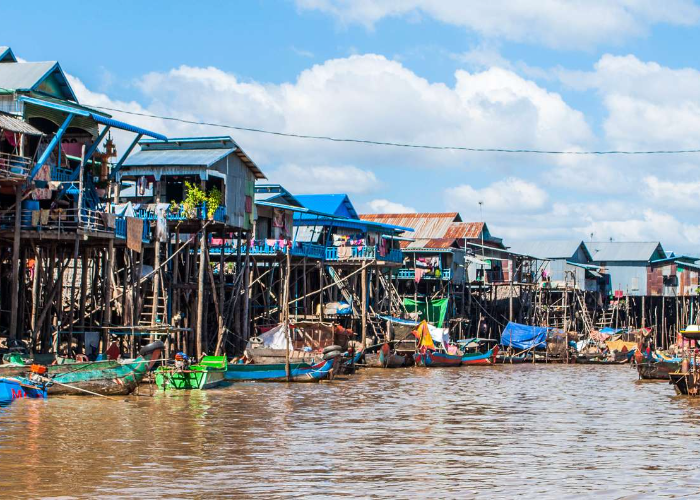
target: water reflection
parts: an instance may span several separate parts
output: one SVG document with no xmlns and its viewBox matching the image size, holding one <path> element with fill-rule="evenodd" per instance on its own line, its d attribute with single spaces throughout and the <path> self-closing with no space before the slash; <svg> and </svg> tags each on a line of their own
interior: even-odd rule
<svg viewBox="0 0 700 500">
<path fill-rule="evenodd" d="M 239 384 L 218 390 L 155 394 L 118 400 L 70 397 L 21 401 L 0 410 L 0 487 L 3 495 L 14 497 L 61 496 L 92 497 L 176 496 L 307 497 L 311 495 L 413 498 L 428 496 L 461 498 L 479 495 L 491 498 L 592 496 L 635 498 L 635 494 L 672 497 L 693 496 L 700 491 L 700 475 L 692 465 L 699 448 L 696 438 L 700 421 L 700 402 L 676 397 L 667 383 L 636 383 L 636 372 L 625 367 L 515 365 L 486 368 L 367 370 L 345 380 L 313 385 Z"/>
</svg>

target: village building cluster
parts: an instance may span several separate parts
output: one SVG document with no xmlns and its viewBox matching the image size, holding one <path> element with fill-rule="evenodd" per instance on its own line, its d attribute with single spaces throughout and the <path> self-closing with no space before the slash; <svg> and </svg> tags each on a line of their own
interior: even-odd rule
<svg viewBox="0 0 700 500">
<path fill-rule="evenodd" d="M 693 322 L 697 309 L 700 260 L 665 250 L 661 242 L 557 241 L 508 242 L 492 234 L 486 223 L 463 220 L 460 213 L 359 214 L 347 194 L 298 195 L 267 181 L 264 172 L 233 138 L 224 136 L 173 138 L 117 120 L 103 111 L 80 104 L 58 62 L 19 62 L 10 48 L 0 46 L 0 272 L 0 348 L 23 346 L 33 353 L 98 359 L 112 349 L 130 357 L 153 339 L 163 339 L 167 356 L 180 351 L 199 359 L 203 354 L 240 356 L 250 341 L 287 320 L 296 325 L 293 341 L 319 347 L 353 340 L 367 346 L 398 335 L 387 326 L 392 318 L 406 318 L 448 328 L 455 338 L 497 338 L 508 321 L 585 333 L 604 328 L 653 328 L 658 346 L 671 345 L 679 328 Z M 133 135 L 126 150 L 117 152 L 111 133 L 117 131 Z"/>
</svg>

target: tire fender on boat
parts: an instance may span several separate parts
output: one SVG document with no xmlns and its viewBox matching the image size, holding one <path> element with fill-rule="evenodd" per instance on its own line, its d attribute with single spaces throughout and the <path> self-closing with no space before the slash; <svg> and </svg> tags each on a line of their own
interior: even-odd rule
<svg viewBox="0 0 700 500">
<path fill-rule="evenodd" d="M 139 354 L 145 357 L 149 354 L 153 353 L 155 351 L 162 351 L 164 348 L 164 344 L 161 340 L 157 340 L 140 349 Z"/>
<path fill-rule="evenodd" d="M 342 351 L 342 347 L 338 345 L 332 345 L 325 348 L 324 348 L 322 352 L 324 355 L 331 352 L 338 351 L 338 352 Z"/>
<path fill-rule="evenodd" d="M 342 355 L 341 351 L 337 350 L 333 351 L 330 351 L 323 354 L 323 359 L 325 360 L 329 360 Z"/>
</svg>

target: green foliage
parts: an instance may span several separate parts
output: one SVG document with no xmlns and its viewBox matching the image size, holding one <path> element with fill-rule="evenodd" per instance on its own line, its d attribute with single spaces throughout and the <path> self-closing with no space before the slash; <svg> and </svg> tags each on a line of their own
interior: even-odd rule
<svg viewBox="0 0 700 500">
<path fill-rule="evenodd" d="M 185 212 L 189 217 L 193 217 L 196 215 L 196 211 L 199 206 L 207 200 L 207 196 L 204 190 L 203 190 L 194 184 L 186 181 L 185 184 L 185 198 L 182 205 Z"/>
<path fill-rule="evenodd" d="M 209 219 L 213 218 L 215 212 L 221 204 L 223 197 L 221 192 L 218 188 L 214 187 L 208 192 L 206 201 L 207 203 L 207 215 Z"/>
</svg>

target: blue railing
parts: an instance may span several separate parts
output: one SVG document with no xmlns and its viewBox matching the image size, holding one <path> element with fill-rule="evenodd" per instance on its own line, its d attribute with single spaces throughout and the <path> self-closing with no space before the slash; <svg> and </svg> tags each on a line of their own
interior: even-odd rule
<svg viewBox="0 0 700 500">
<path fill-rule="evenodd" d="M 423 274 L 422 279 L 435 279 L 450 280 L 452 276 L 451 269 L 440 270 L 440 275 L 438 278 L 435 273 L 427 273 Z M 415 279 L 415 270 L 413 269 L 403 268 L 399 270 L 398 275 L 398 279 L 408 279 L 412 280 Z"/>
<path fill-rule="evenodd" d="M 206 201 L 205 202 L 190 212 L 184 209 L 182 205 L 181 205 L 176 212 L 168 210 L 165 217 L 169 220 L 209 220 Z M 226 221 L 226 205 L 220 205 L 215 211 L 211 220 L 222 223 Z"/>
<path fill-rule="evenodd" d="M 376 250 L 376 246 L 353 246 L 349 247 L 326 247 L 325 252 L 325 261 L 332 261 L 355 260 L 371 260 L 375 259 L 377 253 Z"/>
<path fill-rule="evenodd" d="M 65 182 L 69 180 L 73 172 L 69 169 L 63 168 L 55 166 L 52 166 L 51 171 L 51 180 L 56 181 Z"/>
<path fill-rule="evenodd" d="M 152 220 L 157 220 L 157 215 L 153 210 L 145 208 L 140 208 L 135 210 L 134 211 L 134 217 L 140 218 L 142 219 L 151 221 Z"/>
<path fill-rule="evenodd" d="M 121 239 L 127 239 L 127 221 L 125 217 L 117 217 L 115 221 L 115 237 Z M 147 220 L 143 220 L 142 243 L 150 243 L 151 239 L 151 231 L 150 222 Z"/>
</svg>

